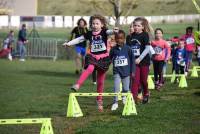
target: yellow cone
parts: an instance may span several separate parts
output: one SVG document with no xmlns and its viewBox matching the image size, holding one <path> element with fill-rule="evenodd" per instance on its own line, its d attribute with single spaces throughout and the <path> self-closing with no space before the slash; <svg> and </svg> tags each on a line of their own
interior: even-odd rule
<svg viewBox="0 0 200 134">
<path fill-rule="evenodd" d="M 175 83 L 174 82 L 176 78 L 176 75 L 174 70 L 171 78 L 171 83 Z"/>
<path fill-rule="evenodd" d="M 120 83 L 120 89 L 119 93 L 122 93 L 122 83 Z M 120 95 L 118 95 L 118 100 L 122 100 L 122 96 Z"/>
<path fill-rule="evenodd" d="M 124 107 L 122 115 L 125 116 L 134 115 L 132 114 L 137 115 L 137 113 L 134 100 L 132 94 L 130 93 L 128 93 L 126 103 Z"/>
<path fill-rule="evenodd" d="M 148 81 L 147 79 L 148 83 L 148 89 L 155 89 L 155 85 L 153 81 L 151 76 L 148 76 Z"/>
<path fill-rule="evenodd" d="M 49 119 L 47 120 L 45 120 L 42 124 L 42 125 L 41 129 L 40 134 L 53 134 L 53 128 L 52 130 L 51 120 Z"/>
<path fill-rule="evenodd" d="M 67 113 L 67 117 L 79 117 L 83 116 L 83 114 L 77 100 L 74 94 L 72 93 L 70 93 L 68 105 Z"/>
<path fill-rule="evenodd" d="M 185 75 L 182 75 L 180 79 L 179 86 L 181 88 L 187 87 L 187 83 Z"/>
<path fill-rule="evenodd" d="M 198 73 L 196 67 L 193 67 L 191 77 L 198 77 Z"/>
</svg>

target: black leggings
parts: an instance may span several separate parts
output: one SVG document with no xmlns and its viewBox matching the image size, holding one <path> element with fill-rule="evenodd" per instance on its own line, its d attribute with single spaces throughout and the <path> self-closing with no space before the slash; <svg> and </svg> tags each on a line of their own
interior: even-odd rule
<svg viewBox="0 0 200 134">
<path fill-rule="evenodd" d="M 181 66 L 177 64 L 176 65 L 176 74 L 184 74 L 185 66 Z"/>
<path fill-rule="evenodd" d="M 154 60 L 153 62 L 154 76 L 155 83 L 156 82 L 159 80 L 159 83 L 163 82 L 163 69 L 164 61 L 158 61 Z M 159 75 L 159 79 L 158 78 Z"/>
</svg>

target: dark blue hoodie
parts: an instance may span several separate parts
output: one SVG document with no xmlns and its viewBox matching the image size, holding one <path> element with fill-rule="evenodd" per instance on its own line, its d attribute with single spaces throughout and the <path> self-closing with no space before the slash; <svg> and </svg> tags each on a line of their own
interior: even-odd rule
<svg viewBox="0 0 200 134">
<path fill-rule="evenodd" d="M 120 47 L 117 45 L 111 49 L 110 53 L 110 57 L 112 61 L 113 65 L 113 74 L 119 74 L 121 77 L 125 77 L 130 76 L 130 75 L 132 72 L 135 73 L 135 58 L 131 48 L 128 46 L 124 44 L 122 47 Z"/>
</svg>

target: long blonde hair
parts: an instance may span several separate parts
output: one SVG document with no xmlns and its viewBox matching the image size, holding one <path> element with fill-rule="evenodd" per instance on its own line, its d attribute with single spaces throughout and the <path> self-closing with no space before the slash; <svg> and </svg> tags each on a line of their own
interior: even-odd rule
<svg viewBox="0 0 200 134">
<path fill-rule="evenodd" d="M 137 17 L 137 19 L 136 17 L 132 23 L 133 26 L 135 24 L 133 23 L 140 21 L 142 26 L 144 27 L 143 31 L 148 33 L 150 40 L 153 40 L 154 38 L 153 32 L 154 32 L 152 27 L 149 23 L 147 19 L 143 17 Z"/>
<path fill-rule="evenodd" d="M 92 16 L 91 15 L 89 22 L 90 29 L 92 26 L 92 21 L 96 19 L 99 19 L 103 25 L 102 29 L 107 29 L 107 22 L 105 17 L 101 15 L 97 14 L 96 14 Z"/>
</svg>

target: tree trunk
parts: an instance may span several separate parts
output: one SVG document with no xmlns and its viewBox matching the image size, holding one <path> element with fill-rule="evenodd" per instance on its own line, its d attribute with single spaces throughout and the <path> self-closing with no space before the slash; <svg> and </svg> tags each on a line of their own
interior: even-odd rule
<svg viewBox="0 0 200 134">
<path fill-rule="evenodd" d="M 121 0 L 115 0 L 114 10 L 115 16 L 116 17 L 115 26 L 117 26 L 117 28 L 120 24 L 121 8 Z"/>
</svg>

